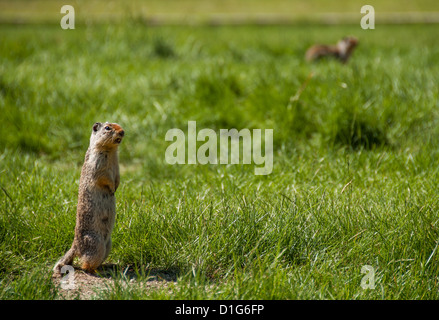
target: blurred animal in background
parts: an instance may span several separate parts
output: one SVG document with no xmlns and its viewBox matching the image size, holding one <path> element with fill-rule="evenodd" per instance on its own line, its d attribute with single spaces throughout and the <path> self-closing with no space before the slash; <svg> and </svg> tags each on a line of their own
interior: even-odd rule
<svg viewBox="0 0 439 320">
<path fill-rule="evenodd" d="M 307 61 L 315 61 L 325 57 L 333 57 L 337 59 L 343 63 L 346 63 L 349 59 L 358 43 L 358 39 L 354 37 L 350 36 L 349 37 L 345 37 L 339 41 L 336 45 L 315 45 L 310 47 L 307 51 L 305 57 Z"/>
</svg>

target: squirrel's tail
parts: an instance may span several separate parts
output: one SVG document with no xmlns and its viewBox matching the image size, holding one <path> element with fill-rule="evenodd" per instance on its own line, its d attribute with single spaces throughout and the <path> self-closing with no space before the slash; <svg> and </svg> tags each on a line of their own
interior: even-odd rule
<svg viewBox="0 0 439 320">
<path fill-rule="evenodd" d="M 70 265 L 73 263 L 73 259 L 74 259 L 76 255 L 76 251 L 73 245 L 67 252 L 55 265 L 53 269 L 53 271 L 57 273 L 61 273 L 61 268 L 66 265 Z"/>
</svg>

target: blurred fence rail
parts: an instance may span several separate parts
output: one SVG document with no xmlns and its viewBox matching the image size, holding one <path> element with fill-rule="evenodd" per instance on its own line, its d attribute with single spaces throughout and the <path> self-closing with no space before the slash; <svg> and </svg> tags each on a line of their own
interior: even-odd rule
<svg viewBox="0 0 439 320">
<path fill-rule="evenodd" d="M 195 16 L 183 14 L 166 14 L 140 15 L 128 17 L 112 13 L 102 13 L 98 14 L 87 14 L 85 17 L 76 15 L 76 22 L 80 24 L 83 23 L 96 23 L 121 22 L 129 20 L 136 20 L 144 23 L 148 25 L 244 25 L 248 24 L 265 25 L 312 24 L 310 23 L 325 24 L 356 24 L 360 22 L 362 16 L 358 14 L 340 13 L 325 13 L 303 16 L 297 16 L 277 14 L 212 14 L 205 16 Z M 376 24 L 435 24 L 439 23 L 439 12 L 432 12 L 428 13 L 420 12 L 414 12 L 410 13 L 382 13 L 376 15 Z M 0 13 L 0 24 L 35 24 L 42 23 L 49 24 L 54 23 L 58 24 L 62 16 L 58 14 L 53 16 L 47 15 L 39 17 L 30 16 L 26 13 L 20 14 L 8 14 Z"/>
<path fill-rule="evenodd" d="M 58 23 L 63 15 L 60 11 L 61 7 L 66 4 L 72 5 L 75 10 L 75 19 L 78 24 L 85 23 L 102 23 L 135 20 L 151 25 L 215 25 L 230 24 L 234 25 L 247 24 L 294 24 L 309 23 L 332 24 L 355 24 L 360 22 L 362 15 L 360 11 L 362 6 L 366 3 L 362 0 L 343 0 L 335 1 L 315 0 L 299 1 L 277 0 L 268 1 L 258 0 L 242 0 L 238 1 L 224 0 L 137 0 L 130 1 L 114 0 L 103 1 L 97 0 L 67 0 L 63 1 L 55 0 L 0 0 L 0 23 L 15 24 L 42 23 Z M 427 0 L 421 0 L 401 3 L 394 0 L 383 0 L 378 2 L 369 0 L 367 4 L 374 5 L 376 24 L 439 23 L 439 1 Z"/>
</svg>

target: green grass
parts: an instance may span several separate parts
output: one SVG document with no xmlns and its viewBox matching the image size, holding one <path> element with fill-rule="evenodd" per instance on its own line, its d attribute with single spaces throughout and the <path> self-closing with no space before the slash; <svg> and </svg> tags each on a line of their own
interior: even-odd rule
<svg viewBox="0 0 439 320">
<path fill-rule="evenodd" d="M 118 299 L 437 299 L 438 263 L 438 118 L 438 26 L 380 26 L 370 32 L 355 26 L 296 26 L 146 27 L 139 23 L 84 26 L 68 32 L 57 26 L 0 26 L 0 147 L 0 299 L 52 299 L 58 297 L 58 289 L 50 280 L 52 264 L 68 249 L 73 238 L 79 174 L 94 121 L 115 121 L 123 126 L 127 135 L 120 148 L 121 184 L 117 194 L 117 212 L 112 251 L 107 262 L 116 264 L 121 270 L 131 265 L 144 275 L 151 269 L 172 270 L 178 274 L 177 282 L 155 290 L 123 286 L 124 278 L 117 276 L 115 285 L 95 298 Z M 254 176 L 254 165 L 170 165 L 165 162 L 166 132 L 173 127 L 186 131 L 188 120 L 197 120 L 197 128 L 274 129 L 274 169 L 269 176 Z M 316 42 L 335 42 L 347 33 L 358 36 L 361 44 L 347 66 L 332 61 L 309 65 L 303 61 L 306 48 Z M 363 265 L 371 265 L 376 269 L 375 290 L 365 290 L 360 287 Z"/>
</svg>

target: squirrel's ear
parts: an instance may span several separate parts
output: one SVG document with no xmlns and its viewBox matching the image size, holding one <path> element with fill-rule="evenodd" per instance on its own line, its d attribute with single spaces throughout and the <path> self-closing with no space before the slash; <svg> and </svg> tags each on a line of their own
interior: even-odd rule
<svg viewBox="0 0 439 320">
<path fill-rule="evenodd" d="M 93 126 L 93 132 L 97 132 L 102 125 L 102 123 L 98 122 L 96 122 Z"/>
</svg>

